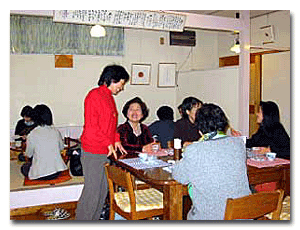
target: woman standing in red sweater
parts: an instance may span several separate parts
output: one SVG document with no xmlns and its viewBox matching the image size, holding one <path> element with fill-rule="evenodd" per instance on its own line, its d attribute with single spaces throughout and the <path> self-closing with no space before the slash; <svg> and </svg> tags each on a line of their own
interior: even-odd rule
<svg viewBox="0 0 300 230">
<path fill-rule="evenodd" d="M 105 200 L 107 193 L 107 181 L 105 176 L 104 165 L 108 161 L 107 157 L 113 155 L 113 157 L 117 158 L 116 151 L 118 150 L 123 154 L 127 154 L 120 142 L 120 137 L 117 131 L 118 114 L 113 96 L 111 95 L 116 95 L 125 88 L 123 87 L 129 79 L 129 75 L 125 69 L 121 66 L 116 65 L 112 65 L 104 68 L 102 73 L 98 82 L 99 87 L 91 90 L 86 97 L 84 103 L 84 116 L 85 120 L 83 130 L 81 137 L 82 151 L 81 159 L 83 168 L 83 173 L 85 180 L 83 191 L 77 205 L 76 218 L 78 220 L 99 220 L 100 216 Z"/>
</svg>

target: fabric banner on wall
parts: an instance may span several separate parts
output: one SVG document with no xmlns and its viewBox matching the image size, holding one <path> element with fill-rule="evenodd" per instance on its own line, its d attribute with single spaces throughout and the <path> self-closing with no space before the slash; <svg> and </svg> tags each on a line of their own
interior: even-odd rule
<svg viewBox="0 0 300 230">
<path fill-rule="evenodd" d="M 18 15 L 10 15 L 10 50 L 11 54 L 68 54 L 89 55 L 122 56 L 124 51 L 124 29 L 119 27 L 106 27 L 106 36 L 99 38 L 91 38 L 90 33 L 91 25 L 84 25 L 53 22 L 53 19 L 49 17 L 41 17 Z"/>
</svg>

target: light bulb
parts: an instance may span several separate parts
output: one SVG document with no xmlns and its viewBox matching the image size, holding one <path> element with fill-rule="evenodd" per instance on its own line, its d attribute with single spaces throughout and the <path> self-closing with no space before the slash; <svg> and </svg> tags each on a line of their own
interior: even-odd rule
<svg viewBox="0 0 300 230">
<path fill-rule="evenodd" d="M 239 44 L 235 44 L 232 48 L 231 46 L 231 50 L 230 48 L 231 51 L 236 53 L 240 53 L 240 45 Z"/>
<path fill-rule="evenodd" d="M 92 27 L 90 31 L 91 37 L 104 37 L 106 34 L 105 28 L 103 26 L 99 25 L 96 25 Z"/>
</svg>

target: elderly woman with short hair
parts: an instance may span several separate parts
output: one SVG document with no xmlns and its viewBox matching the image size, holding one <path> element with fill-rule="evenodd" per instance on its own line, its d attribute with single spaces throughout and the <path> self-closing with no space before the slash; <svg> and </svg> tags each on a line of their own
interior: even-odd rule
<svg viewBox="0 0 300 230">
<path fill-rule="evenodd" d="M 148 114 L 148 109 L 146 105 L 139 97 L 135 97 L 127 102 L 124 106 L 122 112 L 125 117 L 126 117 L 127 121 L 119 126 L 117 130 L 120 135 L 121 144 L 127 152 L 128 154 L 133 155 L 137 155 L 137 152 L 139 152 L 151 150 L 151 146 L 154 140 L 150 131 L 146 125 L 141 123 L 147 118 Z"/>
</svg>

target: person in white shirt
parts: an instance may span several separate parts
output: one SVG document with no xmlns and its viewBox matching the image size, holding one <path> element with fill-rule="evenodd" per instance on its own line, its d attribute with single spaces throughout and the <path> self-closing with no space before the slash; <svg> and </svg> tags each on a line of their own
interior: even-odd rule
<svg viewBox="0 0 300 230">
<path fill-rule="evenodd" d="M 27 140 L 27 145 L 25 154 L 30 160 L 21 167 L 22 174 L 32 180 L 37 179 L 41 180 L 45 180 L 54 179 L 58 177 L 61 172 L 67 169 L 67 167 L 63 160 L 61 156 L 61 151 L 64 147 L 62 137 L 60 133 L 57 129 L 53 127 L 53 123 L 52 114 L 50 108 L 43 104 L 35 106 L 33 113 L 33 120 L 38 126 L 28 135 Z"/>
</svg>

